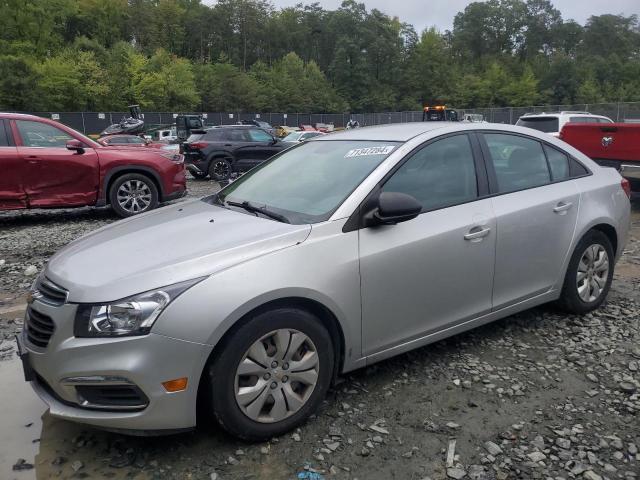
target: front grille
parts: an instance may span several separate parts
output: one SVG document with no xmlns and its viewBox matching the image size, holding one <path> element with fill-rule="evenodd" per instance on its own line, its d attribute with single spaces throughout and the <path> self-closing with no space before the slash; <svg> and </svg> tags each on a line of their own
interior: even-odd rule
<svg viewBox="0 0 640 480">
<path fill-rule="evenodd" d="M 43 276 L 42 276 L 37 279 L 33 296 L 39 300 L 50 305 L 59 306 L 63 305 L 66 302 L 68 294 L 67 290 L 55 284 Z"/>
<path fill-rule="evenodd" d="M 26 328 L 26 335 L 29 342 L 34 345 L 42 348 L 46 348 L 55 329 L 55 325 L 50 317 L 34 310 L 30 305 L 27 310 L 25 326 Z"/>
<path fill-rule="evenodd" d="M 81 400 L 81 406 L 88 408 L 114 408 L 141 409 L 147 406 L 149 401 L 145 394 L 135 385 L 76 385 L 76 390 Z"/>
</svg>

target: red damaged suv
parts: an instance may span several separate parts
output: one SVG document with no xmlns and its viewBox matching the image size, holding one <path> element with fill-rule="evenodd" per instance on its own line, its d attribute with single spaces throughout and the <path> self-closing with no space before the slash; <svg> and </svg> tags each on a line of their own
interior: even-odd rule
<svg viewBox="0 0 640 480">
<path fill-rule="evenodd" d="M 0 210 L 35 208 L 62 208 L 86 206 L 103 206 L 109 204 L 118 215 L 126 217 L 153 209 L 160 203 L 178 198 L 186 194 L 186 180 L 183 156 L 177 153 L 155 149 L 112 147 L 102 145 L 66 126 L 48 119 L 30 115 L 6 113 L 0 113 Z"/>
</svg>

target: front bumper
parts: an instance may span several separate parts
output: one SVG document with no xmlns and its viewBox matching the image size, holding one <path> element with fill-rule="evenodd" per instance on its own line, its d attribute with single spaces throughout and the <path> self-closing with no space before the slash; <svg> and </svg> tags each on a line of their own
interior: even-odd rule
<svg viewBox="0 0 640 480">
<path fill-rule="evenodd" d="M 74 338 L 73 325 L 77 305 L 67 304 L 58 307 L 50 306 L 36 300 L 29 307 L 51 318 L 55 326 L 55 330 L 47 346 L 43 348 L 30 343 L 25 329 L 20 339 L 21 349 L 27 353 L 29 365 L 36 374 L 31 384 L 35 391 L 49 407 L 52 416 L 109 429 L 142 433 L 161 431 L 170 432 L 193 428 L 196 424 L 196 406 L 197 392 L 202 370 L 212 350 L 212 346 L 189 342 L 151 333 L 145 336 L 113 338 Z M 68 379 L 87 378 L 124 379 L 139 389 L 147 400 L 146 405 L 133 411 L 88 404 L 79 393 L 79 389 Z M 179 392 L 167 393 L 161 382 L 183 377 L 188 377 L 187 389 Z"/>
</svg>

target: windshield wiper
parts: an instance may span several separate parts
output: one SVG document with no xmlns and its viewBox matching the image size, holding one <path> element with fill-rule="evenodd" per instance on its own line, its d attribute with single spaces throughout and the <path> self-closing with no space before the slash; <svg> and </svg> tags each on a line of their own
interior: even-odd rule
<svg viewBox="0 0 640 480">
<path fill-rule="evenodd" d="M 242 208 L 250 212 L 259 213 L 263 215 L 273 219 L 281 222 L 291 224 L 290 220 L 286 217 L 280 214 L 268 210 L 264 207 L 254 205 L 247 201 L 239 202 L 230 201 L 226 201 L 226 205 L 228 205 Z"/>
</svg>

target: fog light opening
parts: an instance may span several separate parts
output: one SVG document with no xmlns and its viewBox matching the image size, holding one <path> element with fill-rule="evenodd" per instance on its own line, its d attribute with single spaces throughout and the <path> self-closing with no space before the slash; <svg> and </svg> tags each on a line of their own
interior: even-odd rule
<svg viewBox="0 0 640 480">
<path fill-rule="evenodd" d="M 186 377 L 171 380 L 161 383 L 167 392 L 172 393 L 178 392 L 186 390 L 188 382 L 188 378 Z"/>
</svg>

